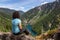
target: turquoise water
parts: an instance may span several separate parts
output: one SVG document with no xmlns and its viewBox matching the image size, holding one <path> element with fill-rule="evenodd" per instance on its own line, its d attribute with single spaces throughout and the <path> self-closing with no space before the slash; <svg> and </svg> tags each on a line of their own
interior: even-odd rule
<svg viewBox="0 0 60 40">
<path fill-rule="evenodd" d="M 26 28 L 27 28 L 32 35 L 32 36 L 36 36 L 37 34 L 37 32 L 33 30 L 31 25 L 29 24 L 27 24 Z"/>
</svg>

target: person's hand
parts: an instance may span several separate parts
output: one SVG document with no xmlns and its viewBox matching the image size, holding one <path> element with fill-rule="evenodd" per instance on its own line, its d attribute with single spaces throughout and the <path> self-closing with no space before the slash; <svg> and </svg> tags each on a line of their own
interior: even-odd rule
<svg viewBox="0 0 60 40">
<path fill-rule="evenodd" d="M 22 32 L 22 29 L 19 30 Z"/>
</svg>

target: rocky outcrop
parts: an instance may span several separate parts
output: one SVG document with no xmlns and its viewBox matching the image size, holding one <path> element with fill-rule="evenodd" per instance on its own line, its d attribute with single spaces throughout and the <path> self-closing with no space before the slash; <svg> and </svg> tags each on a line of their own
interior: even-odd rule
<svg viewBox="0 0 60 40">
<path fill-rule="evenodd" d="M 22 34 L 18 35 L 14 35 L 9 32 L 5 33 L 1 33 L 0 31 L 0 40 L 35 40 L 35 38 L 31 37 L 33 36 Z"/>
</svg>

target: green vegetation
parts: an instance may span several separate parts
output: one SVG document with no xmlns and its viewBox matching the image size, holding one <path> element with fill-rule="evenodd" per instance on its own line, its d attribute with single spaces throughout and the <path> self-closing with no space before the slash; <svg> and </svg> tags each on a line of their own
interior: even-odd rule
<svg viewBox="0 0 60 40">
<path fill-rule="evenodd" d="M 38 35 L 42 33 L 44 33 L 49 30 L 51 30 L 57 28 L 60 22 L 60 7 L 59 6 L 60 4 L 56 3 L 58 2 L 52 2 L 54 3 L 49 3 L 45 5 L 39 6 L 44 8 L 42 9 L 44 10 L 40 9 L 42 10 L 37 9 L 40 7 L 37 7 L 33 9 L 30 10 L 24 14 L 27 21 L 32 25 L 34 31 L 35 30 L 38 34 Z M 46 5 L 47 5 L 47 6 L 46 7 Z"/>
<path fill-rule="evenodd" d="M 8 15 L 4 13 L 0 12 L 0 31 L 5 32 L 11 31 L 11 16 Z"/>
<path fill-rule="evenodd" d="M 41 30 L 46 31 L 50 29 L 50 30 L 58 27 L 56 26 L 59 25 L 60 21 L 57 19 L 60 19 L 60 17 L 56 17 L 59 16 L 60 16 L 59 11 L 60 13 L 60 9 L 55 9 L 53 10 L 51 11 L 53 12 L 43 15 L 45 16 L 40 17 L 39 21 L 38 19 L 36 23 L 36 24 L 33 25 L 34 30 L 38 32 L 38 34 L 42 32 L 40 32 Z M 51 25 L 51 26 L 48 25 L 52 24 Z"/>
</svg>

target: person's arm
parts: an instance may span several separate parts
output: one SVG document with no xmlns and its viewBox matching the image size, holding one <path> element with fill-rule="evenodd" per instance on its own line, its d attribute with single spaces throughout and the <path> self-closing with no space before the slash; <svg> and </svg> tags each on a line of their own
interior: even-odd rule
<svg viewBox="0 0 60 40">
<path fill-rule="evenodd" d="M 22 32 L 22 24 L 20 22 L 19 27 Z"/>
</svg>

